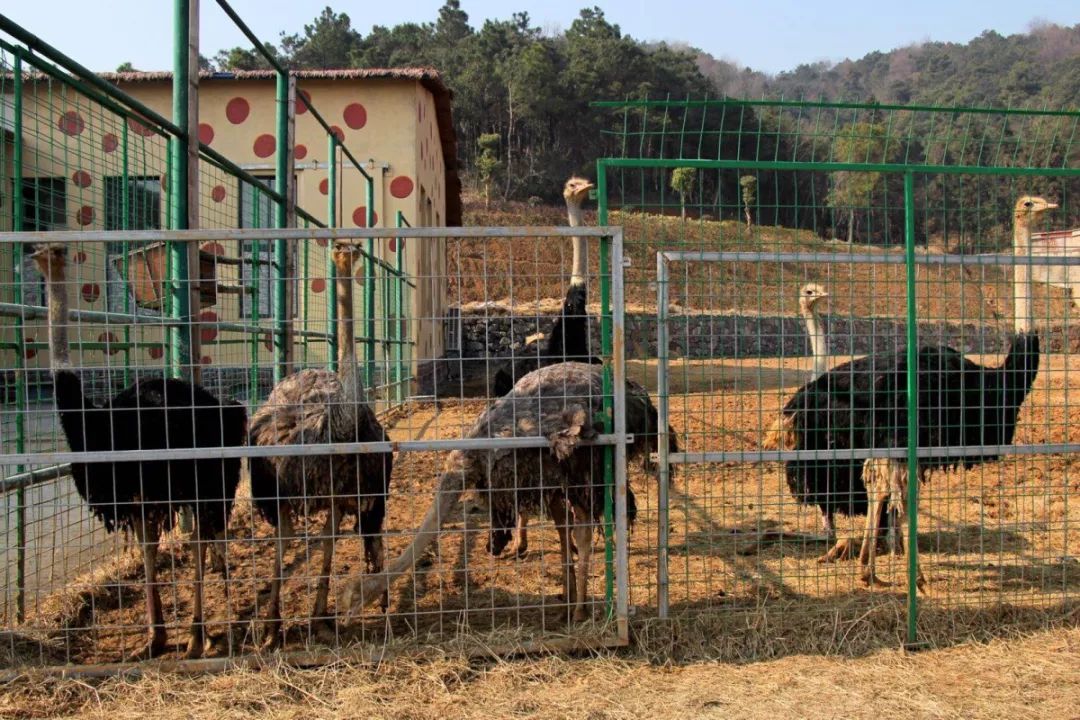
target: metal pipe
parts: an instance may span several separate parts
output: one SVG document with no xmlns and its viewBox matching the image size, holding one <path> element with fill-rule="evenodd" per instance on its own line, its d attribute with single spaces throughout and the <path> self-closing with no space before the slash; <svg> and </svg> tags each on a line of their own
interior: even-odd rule
<svg viewBox="0 0 1080 720">
<path fill-rule="evenodd" d="M 668 540 L 669 532 L 669 499 L 670 465 L 673 461 L 669 451 L 669 392 L 668 369 L 668 266 L 665 253 L 658 252 L 656 269 L 657 283 L 657 345 L 658 361 L 657 365 L 658 437 L 658 493 L 657 592 L 658 614 L 661 619 L 667 618 L 669 609 Z"/>
<path fill-rule="evenodd" d="M 1045 443 L 1047 444 L 947 446 L 918 447 L 916 451 L 917 457 L 963 457 L 1040 455 L 1080 453 L 1080 443 Z M 822 458 L 822 450 L 800 450 L 784 451 L 763 450 L 686 452 L 670 453 L 669 464 L 742 463 L 803 461 Z M 907 448 L 870 448 L 848 449 L 833 448 L 829 450 L 829 458 L 841 461 L 864 460 L 870 458 L 888 458 L 906 460 L 909 455 Z"/>
<path fill-rule="evenodd" d="M 163 327 L 170 327 L 181 325 L 183 321 L 170 318 L 97 311 L 70 309 L 67 318 L 76 322 L 107 324 L 112 323 L 118 324 L 125 323 Z M 24 319 L 34 319 L 47 318 L 48 314 L 47 308 L 43 306 L 34 306 L 0 302 L 0 317 L 20 317 Z M 211 327 L 220 330 L 253 333 L 265 332 L 265 328 L 241 323 L 224 321 L 202 322 L 205 327 Z M 317 331 L 298 331 L 297 334 L 314 338 L 329 338 L 329 333 Z M 378 339 L 356 336 L 356 342 L 378 342 Z M 403 341 L 410 345 L 412 341 Z"/>
<path fill-rule="evenodd" d="M 902 265 L 907 263 L 907 255 L 891 254 L 859 254 L 808 252 L 767 252 L 731 251 L 717 252 L 695 251 L 662 251 L 669 262 L 758 262 L 765 260 L 778 263 L 782 262 L 836 264 L 879 264 Z M 921 265 L 948 265 L 1011 266 L 1028 263 L 1028 259 L 1009 254 L 947 255 L 916 254 L 913 263 Z M 1032 256 L 1030 265 L 1080 265 L 1080 256 L 1064 255 L 1055 257 L 1045 256 Z"/>
<path fill-rule="evenodd" d="M 283 229 L 287 226 L 288 206 L 288 189 L 290 185 L 288 157 L 291 152 L 288 140 L 288 72 L 279 69 L 276 78 L 276 151 L 275 190 L 286 200 L 277 202 L 275 208 L 275 228 Z M 275 361 L 273 371 L 273 380 L 275 385 L 283 379 L 286 373 L 288 354 L 286 345 L 288 325 L 286 297 L 287 281 L 285 275 L 288 262 L 288 248 L 286 239 L 276 238 L 274 242 L 275 265 L 272 270 L 274 274 L 273 311 Z"/>
<path fill-rule="evenodd" d="M 1080 168 L 1060 167 L 1020 167 L 949 165 L 791 161 L 713 160 L 673 158 L 605 158 L 598 162 L 608 167 L 642 169 L 654 168 L 663 169 L 683 167 L 711 170 L 763 170 L 786 171 L 852 172 L 913 173 L 947 175 L 977 175 L 1047 177 L 1080 177 Z"/>
<path fill-rule="evenodd" d="M 65 463 L 141 462 L 161 460 L 223 459 L 228 458 L 259 457 L 344 455 L 394 452 L 470 450 L 519 450 L 550 447 L 550 440 L 545 437 L 463 438 L 457 439 L 306 444 L 300 445 L 245 446 L 73 452 L 69 451 L 12 453 L 0 455 L 0 465 L 39 465 Z M 616 435 L 604 433 L 589 441 L 581 440 L 582 446 L 603 446 L 612 445 L 620 441 Z M 630 444 L 633 436 L 627 436 Z"/>
<path fill-rule="evenodd" d="M 0 494 L 33 486 L 45 482 L 63 477 L 71 474 L 71 467 L 69 463 L 55 465 L 30 471 L 23 471 L 7 477 L 0 480 Z"/>
<path fill-rule="evenodd" d="M 23 100 L 22 53 L 16 52 L 13 65 L 13 179 L 13 230 L 20 233 L 24 228 L 25 201 L 23 195 Z M 25 339 L 23 328 L 23 318 L 17 317 L 14 324 L 14 331 L 16 347 L 15 358 L 15 416 L 16 452 L 26 452 L 25 410 L 26 406 Z M 24 488 L 20 487 L 17 492 L 15 520 L 16 528 L 16 623 L 22 623 L 25 618 L 26 522 L 26 500 Z M 12 247 L 14 294 L 14 304 L 21 305 L 23 301 L 23 279 L 22 275 L 25 247 Z M 26 468 L 20 463 L 16 468 L 20 473 Z"/>
<path fill-rule="evenodd" d="M 907 468 L 908 482 L 906 504 L 908 527 L 907 557 L 908 561 L 907 623 L 907 643 L 913 646 L 917 641 L 918 594 L 917 589 L 918 555 L 918 499 L 920 474 L 918 468 L 918 374 L 918 342 L 915 253 L 915 220 L 914 175 L 909 172 L 903 176 L 905 223 L 905 254 L 907 259 L 906 274 L 907 356 L 906 388 L 907 394 Z"/>
<path fill-rule="evenodd" d="M 363 307 L 365 316 L 365 333 L 370 337 L 375 337 L 375 266 L 373 261 L 375 256 L 374 238 L 368 238 L 366 242 L 365 271 L 365 286 Z M 364 376 L 365 380 L 365 391 L 370 397 L 374 397 L 375 346 L 369 343 L 365 348 Z M 369 176 L 366 187 L 366 200 L 365 223 L 368 228 L 374 227 L 374 182 Z"/>
<path fill-rule="evenodd" d="M 169 140 L 169 160 L 171 165 L 169 194 L 170 229 L 188 230 L 188 140 L 189 134 L 188 91 L 189 0 L 173 0 L 174 28 L 172 106 L 173 121 L 178 129 L 177 136 Z M 178 379 L 192 370 L 191 306 L 189 289 L 190 279 L 187 247 L 182 243 L 171 242 L 168 247 L 169 261 L 169 279 L 170 313 L 173 318 L 182 321 L 182 325 L 170 327 L 168 374 Z"/>
<path fill-rule="evenodd" d="M 129 152 L 129 130 L 128 123 L 124 122 L 121 126 L 121 159 L 122 167 L 121 180 L 122 184 L 121 195 L 121 227 L 125 232 L 130 230 L 130 203 Z M 130 281 L 129 268 L 130 242 L 125 234 L 122 244 L 122 271 L 125 283 Z M 129 387 L 131 383 L 130 373 L 131 357 L 129 348 L 124 348 L 125 358 L 123 373 L 124 387 Z M 130 299 L 131 294 L 125 286 L 123 290 L 124 298 L 124 313 L 131 314 Z M 123 330 L 125 343 L 131 343 L 130 333 L 131 329 L 130 324 L 124 323 Z"/>
<path fill-rule="evenodd" d="M 404 256 L 403 247 L 403 240 L 400 236 L 395 239 L 395 263 L 397 274 L 394 280 L 394 297 L 395 312 L 394 323 L 396 330 L 395 340 L 401 341 L 405 337 L 404 302 L 404 290 L 402 278 Z M 403 345 L 399 343 L 394 346 L 394 364 L 395 398 L 398 404 L 404 403 L 404 385 Z M 400 229 L 408 224 L 403 213 L 400 209 L 397 213 L 397 225 Z"/>
<path fill-rule="evenodd" d="M 338 224 L 337 184 L 337 139 L 333 133 L 328 133 L 328 199 L 327 222 L 330 228 L 337 228 Z M 329 329 L 328 361 L 331 371 L 336 373 L 339 367 L 338 358 L 338 344 L 337 335 L 339 328 L 339 319 L 337 309 L 337 290 L 336 283 L 331 280 L 327 285 L 327 293 Z M 332 245 L 328 242 L 326 257 L 327 274 L 330 275 L 335 267 L 332 261 Z"/>
<path fill-rule="evenodd" d="M 89 84 L 109 97 L 114 99 L 133 109 L 143 116 L 140 120 L 148 120 L 159 125 L 161 129 L 178 136 L 183 134 L 182 129 L 158 113 L 105 80 L 17 24 L 0 13 L 0 30 L 22 43 L 33 52 L 46 58 L 73 74 L 78 79 Z M 182 25 L 186 29 L 187 23 L 185 15 Z"/>
<path fill-rule="evenodd" d="M 621 233 L 616 233 L 610 242 L 611 252 L 612 352 L 611 357 L 614 385 L 613 409 L 614 415 L 613 431 L 616 437 L 624 436 L 626 432 L 626 385 L 625 344 L 625 314 L 623 250 L 623 238 Z M 627 444 L 623 442 L 614 445 L 615 499 L 615 569 L 616 591 L 615 617 L 620 640 L 629 640 L 628 605 L 628 556 L 629 531 L 627 515 Z"/>
</svg>

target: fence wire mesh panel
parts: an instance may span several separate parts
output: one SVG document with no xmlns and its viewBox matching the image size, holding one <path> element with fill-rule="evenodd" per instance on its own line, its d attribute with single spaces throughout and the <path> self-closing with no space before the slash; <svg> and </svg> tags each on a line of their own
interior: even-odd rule
<svg viewBox="0 0 1080 720">
<path fill-rule="evenodd" d="M 335 312 L 325 307 L 329 293 L 315 293 L 310 301 L 325 303 L 314 316 L 334 318 L 336 370 L 325 356 L 296 366 L 277 383 L 202 385 L 163 379 L 159 367 L 133 352 L 130 363 L 98 363 L 79 340 L 98 315 L 87 316 L 74 300 L 82 283 L 74 253 L 94 254 L 120 234 L 106 231 L 28 231 L 0 234 L 0 245 L 13 257 L 28 257 L 44 275 L 46 316 L 23 304 L 22 327 L 45 341 L 37 395 L 6 400 L 1 461 L 5 504 L 4 649 L 8 666 L 75 664 L 89 666 L 151 656 L 237 658 L 261 649 L 367 652 L 423 639 L 483 647 L 627 642 L 626 565 L 627 518 L 634 506 L 626 475 L 626 454 L 647 459 L 656 413 L 644 388 L 626 385 L 619 344 L 622 328 L 619 229 L 592 228 L 456 228 L 133 231 L 122 234 L 133 242 L 240 244 L 273 239 L 333 246 L 329 277 L 288 277 L 301 286 L 321 280 L 334 286 Z M 390 243 L 421 258 L 403 280 L 410 302 L 373 307 L 375 336 L 363 335 L 360 290 L 374 282 L 378 299 L 391 298 L 399 277 L 364 277 L 361 248 L 374 246 L 380 257 Z M 102 319 L 137 343 L 178 323 L 166 316 L 110 314 Z M 565 337 L 578 363 L 548 356 L 537 335 Z M 559 287 L 581 294 L 582 303 L 565 310 L 545 299 Z M 371 369 L 363 368 L 364 345 L 390 346 Z M 6 429 L 18 419 L 35 433 L 22 447 Z M 191 532 L 178 527 L 176 514 L 185 508 L 194 516 Z M 580 256 L 581 282 L 569 282 L 574 254 Z M 271 356 L 253 361 L 259 372 L 271 370 Z M 328 324 L 308 322 L 314 332 L 329 333 Z M 628 429 L 646 431 L 627 446 Z M 636 468 L 634 486 L 651 482 Z M 365 392 L 367 374 L 377 379 L 372 392 Z M 15 371 L 8 352 L 3 370 Z M 403 401 L 389 402 L 403 387 Z"/>
<path fill-rule="evenodd" d="M 1076 112 L 993 111 L 787 102 L 660 101 L 597 104 L 613 110 L 612 157 L 598 161 L 600 222 L 623 225 L 630 267 L 626 270 L 628 376 L 657 389 L 661 429 L 668 423 L 676 443 L 661 442 L 661 492 L 638 495 L 638 522 L 649 530 L 632 538 L 630 572 L 631 604 L 727 633 L 735 645 L 852 649 L 868 637 L 886 634 L 908 642 L 933 642 L 1074 618 L 1080 590 L 1080 519 L 1076 514 L 1075 355 L 1080 344 L 1073 291 L 1078 255 L 1080 156 Z"/>
</svg>

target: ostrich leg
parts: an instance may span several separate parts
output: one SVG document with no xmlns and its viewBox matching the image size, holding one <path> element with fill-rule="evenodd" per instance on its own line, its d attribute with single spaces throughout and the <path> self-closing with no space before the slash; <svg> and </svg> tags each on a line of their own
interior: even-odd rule
<svg viewBox="0 0 1080 720">
<path fill-rule="evenodd" d="M 588 619 L 591 613 L 586 607 L 588 598 L 587 591 L 591 558 L 593 547 L 593 528 L 589 514 L 581 508 L 575 508 L 572 513 L 575 519 L 575 523 L 573 527 L 573 538 L 575 542 L 578 556 L 576 574 L 576 602 L 573 615 L 574 622 L 582 622 Z M 578 518 L 582 519 L 580 523 L 576 522 Z"/>
<path fill-rule="evenodd" d="M 321 532 L 322 540 L 322 565 L 318 580 L 316 598 L 312 616 L 312 625 L 332 625 L 327 613 L 330 573 L 331 573 L 335 544 L 338 535 L 343 512 L 340 503 L 333 503 L 328 512 L 326 522 Z"/>
<path fill-rule="evenodd" d="M 159 538 L 158 526 L 152 522 L 147 522 L 144 511 L 140 511 L 139 516 L 134 524 L 136 539 L 141 546 L 144 561 L 146 606 L 149 636 L 147 645 L 131 655 L 130 661 L 137 661 L 155 657 L 164 651 L 167 640 L 161 603 L 156 582 L 156 562 Z"/>
<path fill-rule="evenodd" d="M 563 574 L 563 598 L 567 604 L 567 619 L 571 617 L 572 608 L 576 605 L 576 585 L 572 554 L 571 522 L 566 503 L 561 496 L 555 499 L 549 498 L 548 509 L 554 523 L 559 536 L 561 561 Z"/>
<path fill-rule="evenodd" d="M 266 638 L 263 645 L 263 650 L 272 650 L 278 647 L 283 639 L 283 630 L 281 617 L 280 596 L 280 591 L 283 580 L 283 560 L 285 543 L 292 538 L 294 534 L 291 508 L 283 504 L 279 508 L 278 513 L 279 521 L 277 529 L 278 534 L 275 547 L 275 560 L 273 574 L 271 580 L 269 604 L 269 616 L 266 628 Z"/>
<path fill-rule="evenodd" d="M 189 659 L 196 659 L 202 656 L 205 643 L 204 609 L 203 605 L 204 583 L 204 566 L 207 547 L 203 535 L 203 523 L 196 510 L 195 514 L 191 548 L 193 553 L 195 576 L 193 588 L 193 611 L 189 642 L 185 657 Z"/>
<path fill-rule="evenodd" d="M 374 525 L 378 528 L 377 520 L 371 517 L 375 514 L 371 512 L 359 512 L 357 523 L 357 531 L 363 539 L 366 569 L 369 574 L 376 575 L 382 573 L 384 565 L 385 552 L 381 533 L 369 535 L 364 533 L 364 528 Z M 389 606 L 389 587 L 383 593 L 379 603 L 382 612 L 386 613 Z M 380 517 L 384 510 L 380 510 Z"/>
<path fill-rule="evenodd" d="M 528 519 L 528 515 L 519 509 L 517 516 L 516 525 L 515 539 L 513 547 L 508 555 L 517 558 L 521 558 L 526 555 L 528 547 L 527 529 Z"/>
</svg>

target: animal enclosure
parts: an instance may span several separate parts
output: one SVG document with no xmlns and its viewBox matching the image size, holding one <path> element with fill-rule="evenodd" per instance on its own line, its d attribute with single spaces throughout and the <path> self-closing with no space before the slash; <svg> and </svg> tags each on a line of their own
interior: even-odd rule
<svg viewBox="0 0 1080 720">
<path fill-rule="evenodd" d="M 676 645 L 703 637 L 746 648 L 777 641 L 796 649 L 852 650 L 872 636 L 910 645 L 1075 620 L 1080 582 L 1077 458 L 1077 315 L 1069 283 L 1080 261 L 1067 241 L 1080 223 L 1080 113 L 738 100 L 610 102 L 592 108 L 611 148 L 592 179 L 573 177 L 564 184 L 565 226 L 443 228 L 417 173 L 418 214 L 376 217 L 377 162 L 359 163 L 343 129 L 329 124 L 296 75 L 275 64 L 274 135 L 273 182 L 215 151 L 197 126 L 180 127 L 47 46 L 30 51 L 26 34 L 0 16 L 0 27 L 19 42 L 0 41 L 4 185 L 0 216 L 0 357 L 4 534 L 0 666 L 12 674 L 33 666 L 115 671 L 153 657 L 206 669 L 259 660 L 274 651 L 306 664 L 436 644 L 480 652 L 626 645 L 634 633 Z M 295 123 L 303 107 L 328 158 L 298 170 Z M 353 133 L 364 128 L 355 109 L 342 117 Z M 322 209 L 299 201 L 310 185 Z M 443 156 L 424 150 L 427 173 Z"/>
</svg>

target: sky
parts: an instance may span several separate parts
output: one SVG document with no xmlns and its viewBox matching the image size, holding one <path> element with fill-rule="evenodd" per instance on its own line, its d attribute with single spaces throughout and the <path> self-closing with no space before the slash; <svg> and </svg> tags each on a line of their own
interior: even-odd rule
<svg viewBox="0 0 1080 720">
<path fill-rule="evenodd" d="M 568 27 L 582 7 L 597 5 L 627 34 L 639 40 L 685 42 L 723 59 L 773 74 L 806 63 L 859 58 L 874 50 L 886 51 L 921 41 L 967 42 L 989 28 L 1005 35 L 1026 31 L 1035 20 L 1073 26 L 1080 22 L 1080 2 L 1074 0 L 909 0 L 902 2 L 830 0 L 651 0 L 461 0 L 473 26 L 478 28 L 486 18 L 507 19 L 514 11 L 527 11 L 535 24 L 553 33 Z M 142 71 L 172 68 L 171 0 L 34 0 L 4 2 L 3 14 L 94 71 L 112 70 L 127 60 Z M 434 21 L 444 0 L 394 0 L 390 2 L 358 2 L 352 0 L 231 0 L 231 4 L 260 37 L 276 42 L 281 31 L 298 32 L 328 4 L 349 15 L 355 28 L 364 35 L 374 25 Z M 222 48 L 249 44 L 213 0 L 201 0 L 201 50 L 209 57 Z"/>
</svg>

